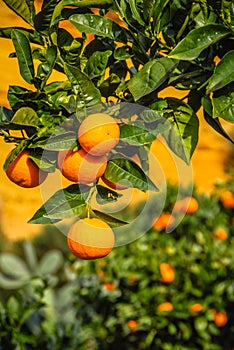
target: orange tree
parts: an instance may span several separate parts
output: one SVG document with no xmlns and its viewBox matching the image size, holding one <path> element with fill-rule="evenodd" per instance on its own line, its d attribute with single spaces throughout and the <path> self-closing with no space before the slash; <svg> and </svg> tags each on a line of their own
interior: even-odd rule
<svg viewBox="0 0 234 350">
<path fill-rule="evenodd" d="M 234 122 L 233 100 L 234 60 L 233 21 L 233 1 L 194 1 L 180 0 L 172 3 L 167 0 L 158 1 L 152 0 L 62 0 L 42 1 L 40 10 L 36 12 L 34 1 L 23 0 L 19 2 L 12 0 L 2 1 L 26 22 L 26 27 L 16 27 L 0 28 L 0 36 L 12 40 L 15 50 L 9 57 L 18 59 L 20 75 L 31 86 L 31 90 L 20 86 L 9 86 L 8 97 L 10 109 L 1 106 L 0 113 L 1 136 L 7 141 L 15 143 L 16 147 L 5 162 L 5 169 L 25 150 L 29 151 L 29 156 L 40 168 L 43 172 L 54 172 L 57 166 L 57 153 L 62 150 L 72 149 L 77 151 L 80 147 L 77 137 L 77 132 L 84 119 L 94 111 L 98 113 L 106 112 L 117 120 L 120 130 L 120 140 L 113 151 L 117 154 L 124 155 L 125 159 L 109 159 L 104 178 L 115 183 L 127 178 L 133 186 L 141 190 L 156 189 L 143 170 L 129 159 L 134 154 L 141 155 L 141 160 L 148 160 L 143 150 L 147 153 L 150 145 L 159 134 L 163 134 L 171 150 L 188 163 L 196 147 L 199 125 L 196 113 L 202 105 L 205 120 L 217 131 L 231 141 L 221 124 L 219 118 Z M 118 193 L 95 182 L 80 193 L 78 187 L 73 185 L 61 192 L 57 192 L 43 207 L 39 209 L 30 222 L 37 223 L 49 223 L 73 216 L 79 216 L 87 210 L 86 199 L 90 198 L 89 194 L 94 187 L 103 200 L 118 199 Z M 186 97 L 182 100 L 173 97 L 159 98 L 159 93 L 169 86 L 187 91 Z M 49 82 L 52 71 L 64 73 L 64 80 Z M 77 35 L 70 32 L 64 24 L 67 20 L 77 29 Z M 105 215 L 105 220 L 117 224 L 124 224 Z M 137 106 L 136 110 L 124 108 L 121 103 Z M 69 200 L 70 211 L 63 210 L 64 202 Z M 182 141 L 180 146 L 174 139 L 175 131 Z M 90 215 L 98 216 L 102 214 L 88 208 Z M 21 130 L 21 136 L 15 134 L 15 130 Z M 133 115 L 137 117 L 136 121 L 130 120 Z M 141 105 L 146 109 L 142 113 Z"/>
</svg>

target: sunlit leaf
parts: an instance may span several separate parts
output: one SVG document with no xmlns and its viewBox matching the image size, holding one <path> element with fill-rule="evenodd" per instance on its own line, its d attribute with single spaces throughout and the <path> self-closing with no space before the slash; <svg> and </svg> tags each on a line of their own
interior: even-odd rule
<svg viewBox="0 0 234 350">
<path fill-rule="evenodd" d="M 169 55 L 169 57 L 182 60 L 192 60 L 198 57 L 202 51 L 211 45 L 224 38 L 230 34 L 229 30 L 225 26 L 217 24 L 210 24 L 208 25 L 191 30 L 184 39 L 182 39 L 172 51 Z"/>
<path fill-rule="evenodd" d="M 209 92 L 215 91 L 222 88 L 226 85 L 234 81 L 234 50 L 232 50 L 227 53 L 221 60 L 216 67 L 213 74 L 209 80 L 209 83 L 207 87 L 207 93 L 211 93 Z"/>
</svg>

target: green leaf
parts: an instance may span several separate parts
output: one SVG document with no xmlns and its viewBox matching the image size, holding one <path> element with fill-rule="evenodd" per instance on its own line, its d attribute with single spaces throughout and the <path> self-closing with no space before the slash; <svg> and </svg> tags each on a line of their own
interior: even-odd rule
<svg viewBox="0 0 234 350">
<path fill-rule="evenodd" d="M 57 56 L 57 50 L 56 46 L 51 46 L 47 48 L 45 55 L 45 62 L 41 63 L 38 67 L 37 74 L 37 78 L 40 80 L 42 80 L 40 86 L 41 91 L 44 87 L 54 68 Z"/>
<path fill-rule="evenodd" d="M 72 24 L 82 33 L 89 34 L 94 34 L 99 36 L 104 37 L 110 38 L 114 40 L 119 40 L 123 42 L 126 42 L 126 37 L 125 30 L 110 19 L 93 14 L 74 14 L 76 15 L 72 15 L 69 19 Z"/>
<path fill-rule="evenodd" d="M 127 182 L 126 186 L 131 187 L 137 188 L 143 191 L 151 190 L 156 191 L 158 190 L 156 186 L 148 177 L 140 167 L 136 163 L 131 161 L 128 159 L 122 159 L 118 158 L 114 159 L 108 161 L 107 167 L 105 173 L 105 178 L 113 182 L 120 183 L 124 184 L 123 180 Z"/>
<path fill-rule="evenodd" d="M 87 106 L 90 106 L 101 103 L 101 95 L 99 91 L 95 86 L 88 76 L 79 69 L 70 65 L 65 64 L 65 72 L 73 86 L 74 91 L 77 96 L 77 109 L 81 109 Z"/>
<path fill-rule="evenodd" d="M 19 257 L 11 253 L 2 253 L 0 256 L 0 268 L 3 273 L 9 276 L 10 276 L 18 278 L 28 278 L 30 275 L 28 268 L 23 260 Z"/>
<path fill-rule="evenodd" d="M 220 134 L 233 143 L 234 143 L 234 142 L 224 129 L 221 124 L 219 120 L 219 118 L 214 118 L 212 117 L 213 111 L 213 107 L 211 101 L 208 97 L 203 97 L 202 100 L 203 110 L 204 118 L 209 125 Z"/>
<path fill-rule="evenodd" d="M 215 91 L 222 88 L 226 85 L 234 81 L 234 50 L 232 50 L 227 53 L 216 66 L 213 74 L 209 80 L 209 83 L 207 87 L 207 93 L 209 93 L 213 91 Z"/>
<path fill-rule="evenodd" d="M 216 91 L 213 96 L 212 100 L 213 110 L 213 118 L 222 118 L 227 121 L 234 123 L 234 84 L 229 84 L 229 85 L 220 90 Z"/>
<path fill-rule="evenodd" d="M 11 152 L 9 156 L 6 160 L 3 167 L 3 168 L 5 172 L 7 168 L 10 163 L 15 160 L 20 153 L 25 149 L 26 149 L 30 141 L 27 138 L 26 140 L 22 140 Z"/>
<path fill-rule="evenodd" d="M 38 12 L 34 19 L 34 24 L 37 31 L 42 33 L 44 34 L 48 34 L 49 29 L 50 29 L 52 17 L 56 6 L 57 4 L 57 0 L 51 0 L 47 2 L 44 2 L 42 8 L 40 12 Z"/>
<path fill-rule="evenodd" d="M 175 48 L 173 49 L 169 55 L 169 57 L 182 60 L 192 60 L 198 57 L 202 51 L 223 38 L 224 38 L 230 34 L 230 32 L 225 26 L 217 24 L 211 24 L 191 30 L 187 36 L 179 42 Z"/>
<path fill-rule="evenodd" d="M 96 185 L 97 193 L 97 194 L 96 198 L 98 203 L 101 204 L 108 202 L 112 202 L 117 200 L 117 199 L 122 196 L 116 192 L 112 190 L 107 187 L 100 185 Z"/>
<path fill-rule="evenodd" d="M 27 280 L 22 279 L 18 279 L 14 280 L 6 277 L 1 273 L 0 274 L 0 286 L 4 289 L 9 290 L 21 288 L 27 281 Z"/>
<path fill-rule="evenodd" d="M 53 152 L 44 152 L 43 156 L 42 157 L 42 153 L 37 151 L 37 149 L 30 151 L 30 153 L 29 158 L 33 160 L 36 165 L 43 171 L 50 173 L 54 172 L 56 170 L 57 164 L 57 153 Z"/>
<path fill-rule="evenodd" d="M 151 132 L 136 125 L 130 124 L 122 124 L 120 128 L 120 137 L 123 141 L 128 143 L 130 145 L 143 145 L 150 144 L 154 141 L 156 137 Z"/>
<path fill-rule="evenodd" d="M 141 16 L 139 9 L 137 8 L 137 4 L 135 0 L 127 0 L 130 6 L 131 11 L 132 15 L 132 16 L 140 25 L 145 26 L 145 23 Z"/>
<path fill-rule="evenodd" d="M 79 216 L 85 208 L 86 202 L 85 204 L 85 199 L 89 191 L 89 187 L 85 186 L 80 187 L 79 185 L 75 184 L 70 186 L 65 189 L 58 190 L 54 195 L 47 200 L 44 204 L 34 215 L 28 222 L 30 223 L 37 224 L 52 223 L 50 222 L 61 220 L 65 218 L 70 218 L 75 216 Z"/>
<path fill-rule="evenodd" d="M 162 57 L 164 58 L 155 59 L 145 64 L 142 69 L 133 76 L 128 83 L 128 87 L 130 91 L 133 96 L 135 101 L 139 100 L 142 97 L 156 90 L 159 86 L 163 84 L 169 76 L 171 72 L 177 65 L 177 61 L 170 59 L 166 57 Z"/>
<path fill-rule="evenodd" d="M 33 25 L 33 19 L 35 11 L 34 4 L 34 0 L 19 0 L 21 1 L 15 0 L 3 0 L 5 4 L 24 20 L 28 23 L 32 25 Z"/>
<path fill-rule="evenodd" d="M 104 213 L 94 209 L 90 212 L 95 216 L 103 220 L 112 227 L 117 227 L 122 226 L 128 224 L 128 222 L 121 220 L 117 218 Z"/>
<path fill-rule="evenodd" d="M 38 266 L 38 273 L 42 275 L 51 274 L 55 273 L 59 270 L 63 263 L 63 257 L 61 252 L 57 250 L 50 250 L 44 254 Z"/>
<path fill-rule="evenodd" d="M 44 43 L 42 38 L 39 34 L 32 30 L 21 27 L 2 27 L 4 28 L 0 28 L 0 37 L 4 38 L 11 39 L 12 32 L 13 30 L 17 30 L 23 33 L 28 39 L 31 43 L 40 44 L 38 45 L 43 45 Z"/>
<path fill-rule="evenodd" d="M 108 50 L 109 51 L 100 52 L 102 51 L 95 51 L 89 59 L 87 63 L 85 68 L 85 72 L 89 77 L 91 79 L 98 77 L 103 76 L 108 63 L 109 58 L 112 54 L 112 51 Z"/>
<path fill-rule="evenodd" d="M 68 131 L 64 131 L 64 133 L 60 135 L 52 135 L 49 139 L 38 141 L 29 146 L 30 147 L 32 148 L 39 147 L 46 150 L 51 151 L 67 150 L 74 147 L 77 143 L 77 137 L 76 133 Z"/>
<path fill-rule="evenodd" d="M 37 113 L 32 108 L 28 107 L 22 107 L 16 111 L 11 121 L 11 123 L 20 125 L 25 126 L 32 126 L 36 127 L 38 125 L 39 119 Z"/>
<path fill-rule="evenodd" d="M 0 125 L 1 127 L 5 127 L 9 124 L 10 124 L 12 118 L 14 113 L 13 111 L 4 107 L 0 106 Z"/>
<path fill-rule="evenodd" d="M 158 32 L 159 30 L 160 18 L 164 12 L 164 10 L 166 6 L 169 2 L 171 0 L 156 0 L 158 1 L 154 1 L 153 7 L 151 10 L 151 15 L 153 19 L 153 23 L 155 30 L 153 31 Z M 149 19 L 150 20 L 151 16 Z"/>
<path fill-rule="evenodd" d="M 12 30 L 12 40 L 15 48 L 20 70 L 21 75 L 27 83 L 31 84 L 33 82 L 35 75 L 33 62 L 31 50 L 28 38 L 20 31 L 16 30 Z"/>
<path fill-rule="evenodd" d="M 198 137 L 199 121 L 195 113 L 191 107 L 187 104 L 178 99 L 174 98 L 167 98 L 168 106 L 173 111 L 172 114 L 168 114 L 168 120 L 172 123 L 173 127 L 172 129 L 167 129 L 163 134 L 167 143 L 174 153 L 176 154 L 188 164 L 196 147 L 198 141 Z"/>
</svg>

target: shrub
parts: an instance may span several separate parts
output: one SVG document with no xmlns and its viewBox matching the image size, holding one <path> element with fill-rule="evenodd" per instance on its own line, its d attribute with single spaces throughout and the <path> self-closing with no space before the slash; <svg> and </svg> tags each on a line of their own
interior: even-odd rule
<svg viewBox="0 0 234 350">
<path fill-rule="evenodd" d="M 181 224 L 170 234 L 152 229 L 139 239 L 128 245 L 115 248 L 110 256 L 94 261 L 81 261 L 68 253 L 64 239 L 64 252 L 60 255 L 56 249 L 51 250 L 50 234 L 46 233 L 47 243 L 46 252 L 33 268 L 28 262 L 27 252 L 24 259 L 9 253 L 2 252 L 0 262 L 1 273 L 0 278 L 0 286 L 7 288 L 3 281 L 22 282 L 1 296 L 2 302 L 0 309 L 0 346 L 4 349 L 77 349 L 81 350 L 112 349 L 177 349 L 232 350 L 234 340 L 234 316 L 232 311 L 234 307 L 234 285 L 233 281 L 234 265 L 233 249 L 234 243 L 234 230 L 231 224 L 232 210 L 223 207 L 218 194 L 208 195 L 194 193 L 194 195 L 200 206 L 194 214 L 187 214 Z M 171 283 L 163 283 L 159 269 L 162 263 L 172 265 L 176 276 Z M 218 240 L 213 233 L 216 228 L 223 226 L 229 234 L 226 240 Z M 21 271 L 10 276 L 6 268 L 7 257 L 11 254 L 11 264 L 16 264 L 12 271 Z M 171 187 L 166 205 L 166 212 L 172 204 L 176 190 Z M 30 257 L 36 259 L 39 254 L 32 247 Z M 25 265 L 30 272 L 26 279 L 23 273 Z M 50 260 L 58 262 L 52 267 Z M 162 310 L 162 305 L 171 307 Z"/>
</svg>

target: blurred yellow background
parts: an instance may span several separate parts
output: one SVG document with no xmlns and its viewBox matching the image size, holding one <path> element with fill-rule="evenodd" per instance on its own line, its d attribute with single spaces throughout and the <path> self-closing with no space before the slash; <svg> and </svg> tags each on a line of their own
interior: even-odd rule
<svg viewBox="0 0 234 350">
<path fill-rule="evenodd" d="M 42 203 L 39 189 L 26 189 L 18 187 L 9 181 L 2 168 L 7 154 L 11 150 L 14 145 L 10 144 L 6 144 L 0 138 L 0 214 L 0 229 L 8 237 L 14 240 L 28 237 L 37 234 L 42 228 L 38 225 L 27 224 L 27 220 L 29 219 Z M 192 160 L 195 183 L 200 191 L 211 191 L 214 183 L 217 179 L 225 179 L 226 176 L 224 170 L 225 166 L 228 165 L 233 149 L 231 143 L 220 136 L 205 123 L 203 121 L 202 114 L 199 113 L 200 124 L 199 139 L 199 143 Z M 8 58 L 9 54 L 14 51 L 11 41 L 6 39 L 0 39 L 0 105 L 9 107 L 7 100 L 8 85 L 18 85 L 27 87 L 27 85 L 20 76 L 16 58 Z M 158 160 L 167 178 L 171 180 L 175 179 L 173 168 L 174 167 L 166 155 L 162 143 L 156 142 L 152 149 Z M 1 27 L 25 25 L 24 21 L 20 19 L 0 0 Z M 174 89 L 169 89 L 161 95 L 175 96 Z M 225 123 L 224 126 L 228 132 L 232 132 L 233 128 L 231 124 Z M 52 79 L 61 80 L 62 74 L 53 74 Z"/>
</svg>

